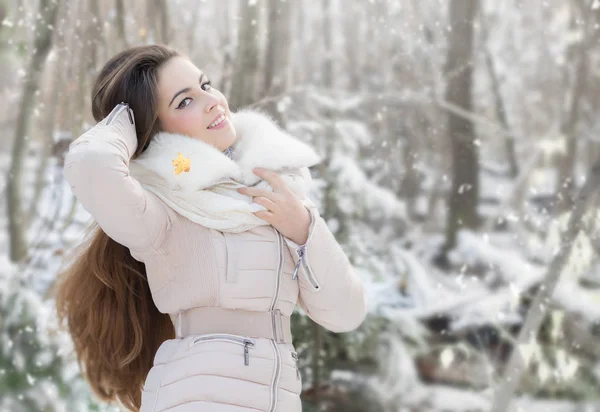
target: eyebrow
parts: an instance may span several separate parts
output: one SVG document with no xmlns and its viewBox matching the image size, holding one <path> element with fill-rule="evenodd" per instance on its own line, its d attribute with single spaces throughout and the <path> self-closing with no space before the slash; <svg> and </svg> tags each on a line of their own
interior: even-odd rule
<svg viewBox="0 0 600 412">
<path fill-rule="evenodd" d="M 191 89 L 192 88 L 188 87 L 181 90 L 176 93 L 175 94 L 169 104 L 168 107 L 170 107 L 173 102 L 177 97 L 180 94 L 189 92 Z M 205 75 L 206 74 L 202 73 L 199 79 L 200 84 L 201 83 L 203 78 Z"/>
</svg>

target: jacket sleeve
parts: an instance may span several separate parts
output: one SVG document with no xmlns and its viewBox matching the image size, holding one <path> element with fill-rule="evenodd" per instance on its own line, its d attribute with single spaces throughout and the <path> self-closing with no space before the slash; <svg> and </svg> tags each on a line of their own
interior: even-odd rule
<svg viewBox="0 0 600 412">
<path fill-rule="evenodd" d="M 367 302 L 364 285 L 339 244 L 314 205 L 307 206 L 310 202 L 304 202 L 311 215 L 311 222 L 308 239 L 304 245 L 299 245 L 285 237 L 287 246 L 295 260 L 297 270 L 294 275 L 299 280 L 299 294 L 298 305 L 312 320 L 333 332 L 347 332 L 356 329 L 364 321 L 367 311 Z"/>
<path fill-rule="evenodd" d="M 129 162 L 138 145 L 132 114 L 127 106 L 117 105 L 113 111 L 103 120 L 72 142 L 65 157 L 64 175 L 75 196 L 108 236 L 117 242 L 133 250 L 143 251 L 160 241 L 169 226 L 169 217 L 164 204 L 155 196 L 141 187 L 140 183 L 129 175 Z"/>
</svg>

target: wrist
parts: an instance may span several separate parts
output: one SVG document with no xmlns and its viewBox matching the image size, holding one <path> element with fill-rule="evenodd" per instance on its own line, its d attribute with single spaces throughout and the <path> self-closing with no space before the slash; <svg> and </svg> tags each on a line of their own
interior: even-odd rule
<svg viewBox="0 0 600 412">
<path fill-rule="evenodd" d="M 305 212 L 305 217 L 304 222 L 306 223 L 302 226 L 303 228 L 300 236 L 294 239 L 291 239 L 293 242 L 299 245 L 304 245 L 308 240 L 309 233 L 310 229 L 311 221 L 310 211 L 308 209 L 304 208 L 303 208 Z"/>
</svg>

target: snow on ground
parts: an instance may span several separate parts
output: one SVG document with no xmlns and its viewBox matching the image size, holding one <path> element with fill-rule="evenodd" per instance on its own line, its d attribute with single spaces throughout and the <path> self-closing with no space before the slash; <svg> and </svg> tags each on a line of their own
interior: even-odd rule
<svg viewBox="0 0 600 412">
<path fill-rule="evenodd" d="M 492 395 L 489 390 L 479 392 L 435 385 L 437 386 L 426 386 L 424 389 L 430 402 L 428 411 L 445 412 L 488 412 L 490 408 Z M 515 401 L 512 412 L 600 412 L 600 403 L 580 403 L 568 401 L 551 400 L 542 400 L 529 397 L 520 397 Z"/>
</svg>

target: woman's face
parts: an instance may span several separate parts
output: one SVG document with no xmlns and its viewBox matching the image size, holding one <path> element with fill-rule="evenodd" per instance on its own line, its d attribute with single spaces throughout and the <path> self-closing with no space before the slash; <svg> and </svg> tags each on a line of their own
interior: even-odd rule
<svg viewBox="0 0 600 412">
<path fill-rule="evenodd" d="M 208 77 L 188 59 L 182 56 L 170 58 L 158 71 L 159 110 L 159 118 L 162 128 L 165 132 L 181 134 L 201 140 L 223 151 L 233 144 L 236 139 L 236 132 L 231 122 L 231 113 L 226 100 L 222 93 L 210 86 Z M 221 115 L 225 115 L 225 120 L 215 126 Z"/>
</svg>

